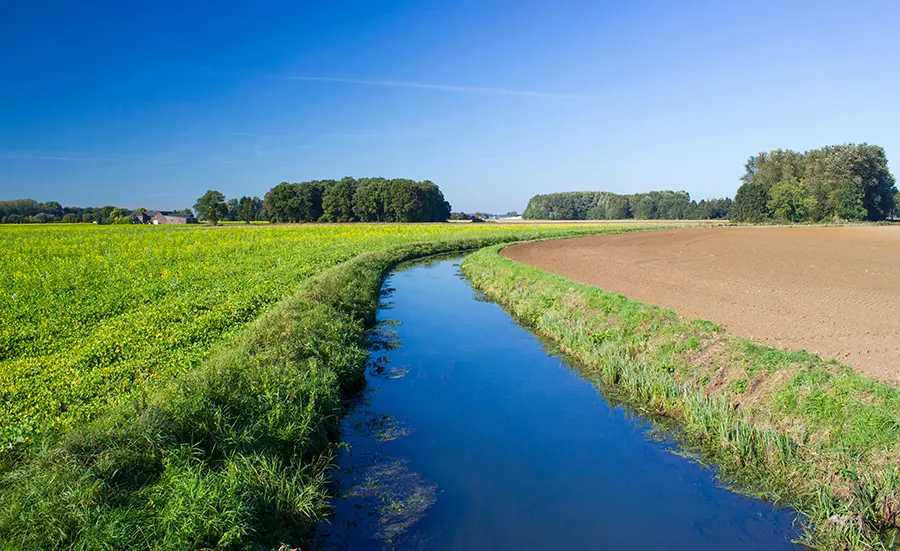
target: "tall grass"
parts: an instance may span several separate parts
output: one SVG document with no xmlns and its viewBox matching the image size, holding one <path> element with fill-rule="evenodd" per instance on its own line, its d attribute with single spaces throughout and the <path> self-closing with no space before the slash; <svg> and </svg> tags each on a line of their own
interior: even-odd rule
<svg viewBox="0 0 900 551">
<path fill-rule="evenodd" d="M 802 352 L 776 351 L 727 334 L 713 323 L 679 318 L 673 312 L 650 306 L 504 258 L 498 254 L 500 246 L 491 246 L 472 255 L 463 262 L 463 271 L 479 289 L 575 360 L 585 375 L 615 390 L 639 408 L 676 419 L 684 441 L 718 466 L 724 478 L 743 491 L 793 506 L 809 521 L 803 541 L 811 547 L 825 549 L 894 549 L 900 527 L 900 389 L 858 375 L 848 368 Z"/>
<path fill-rule="evenodd" d="M 282 301 L 246 328 L 232 345 L 217 350 L 197 369 L 114 408 L 90 422 L 63 433 L 52 433 L 33 445 L 5 458 L 0 477 L 0 549 L 107 549 L 193 550 L 198 549 L 273 549 L 304 546 L 308 542 L 315 520 L 328 513 L 326 482 L 345 399 L 364 384 L 364 369 L 368 356 L 367 330 L 373 323 L 384 272 L 401 261 L 444 252 L 471 249 L 503 241 L 612 232 L 615 228 L 569 228 L 533 230 L 525 228 L 447 241 L 418 243 L 365 253 L 309 279 L 297 293 Z"/>
</svg>

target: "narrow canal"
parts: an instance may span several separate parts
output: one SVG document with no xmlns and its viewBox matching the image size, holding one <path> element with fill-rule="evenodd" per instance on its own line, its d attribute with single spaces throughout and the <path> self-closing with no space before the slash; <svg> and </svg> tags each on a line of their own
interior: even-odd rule
<svg viewBox="0 0 900 551">
<path fill-rule="evenodd" d="M 334 518 L 321 526 L 319 549 L 529 550 L 534 549 L 679 550 L 760 550 L 801 549 L 789 542 L 797 533 L 792 512 L 724 490 L 711 470 L 677 454 L 673 444 L 652 435 L 653 425 L 623 406 L 612 403 L 560 359 L 547 353 L 541 343 L 495 304 L 483 301 L 459 273 L 459 258 L 399 270 L 388 278 L 379 317 L 385 338 L 369 376 L 369 387 L 343 425 L 343 440 L 348 444 L 339 457 Z"/>
</svg>

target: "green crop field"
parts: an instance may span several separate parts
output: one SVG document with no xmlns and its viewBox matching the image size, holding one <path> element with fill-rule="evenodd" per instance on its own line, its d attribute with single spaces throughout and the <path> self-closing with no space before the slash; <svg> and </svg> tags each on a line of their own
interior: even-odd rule
<svg viewBox="0 0 900 551">
<path fill-rule="evenodd" d="M 365 328 L 372 326 L 384 271 L 404 260 L 502 242 L 628 230 L 604 227 L 421 224 L 326 225 L 199 227 L 80 226 L 7 226 L 0 228 L 0 385 L 4 407 L 0 419 L 0 549 L 275 549 L 308 544 L 317 520 L 328 514 L 328 470 L 333 458 L 344 401 L 363 386 L 369 344 Z"/>
<path fill-rule="evenodd" d="M 403 243 L 502 233 L 523 233 L 523 228 L 502 228 L 490 225 L 395 224 L 391 225 L 358 224 L 216 228 L 54 225 L 0 227 L 0 399 L 4 405 L 0 419 L 0 441 L 7 446 L 26 443 L 41 433 L 70 426 L 126 399 L 148 383 L 196 367 L 216 344 L 226 344 L 245 324 L 312 275 L 361 253 Z"/>
</svg>

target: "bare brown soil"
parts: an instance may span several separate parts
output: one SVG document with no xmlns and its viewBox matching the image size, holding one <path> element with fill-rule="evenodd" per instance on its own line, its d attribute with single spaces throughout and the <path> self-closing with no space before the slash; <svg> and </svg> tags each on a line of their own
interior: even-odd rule
<svg viewBox="0 0 900 551">
<path fill-rule="evenodd" d="M 783 227 L 688 228 L 665 231 L 589 237 L 520 244 L 503 249 L 503 256 L 560 274 L 572 280 L 619 292 L 636 300 L 672 309 L 682 316 L 716 321 L 730 332 L 782 348 L 804 350 L 839 360 L 859 371 L 895 384 L 900 383 L 900 227 L 853 226 L 849 227 Z"/>
<path fill-rule="evenodd" d="M 687 227 L 690 226 L 728 226 L 733 224 L 727 220 L 652 220 L 634 219 L 612 220 L 534 220 L 512 219 L 495 219 L 486 221 L 487 223 L 498 224 L 543 225 L 591 225 L 614 226 L 638 226 L 642 227 L 653 226 Z"/>
</svg>

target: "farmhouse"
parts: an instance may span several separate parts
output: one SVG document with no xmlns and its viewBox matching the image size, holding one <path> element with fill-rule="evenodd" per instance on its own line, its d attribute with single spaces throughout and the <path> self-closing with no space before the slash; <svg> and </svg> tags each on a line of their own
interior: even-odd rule
<svg viewBox="0 0 900 551">
<path fill-rule="evenodd" d="M 198 223 L 195 217 L 191 214 L 179 214 L 168 212 L 164 212 L 160 211 L 153 214 L 149 222 L 155 225 L 164 224 L 194 224 Z"/>
<path fill-rule="evenodd" d="M 132 223 L 137 224 L 149 224 L 152 218 L 151 215 L 145 212 L 136 212 L 132 214 Z"/>
</svg>

